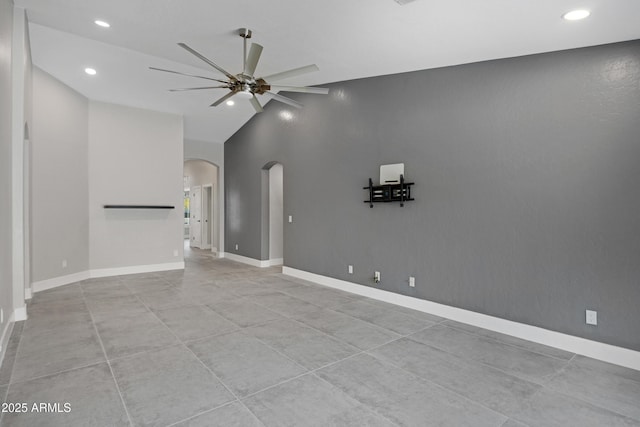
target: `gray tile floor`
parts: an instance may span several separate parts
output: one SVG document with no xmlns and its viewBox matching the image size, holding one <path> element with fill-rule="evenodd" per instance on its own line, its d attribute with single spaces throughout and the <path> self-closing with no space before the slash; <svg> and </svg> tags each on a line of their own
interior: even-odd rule
<svg viewBox="0 0 640 427">
<path fill-rule="evenodd" d="M 187 252 L 187 270 L 89 280 L 36 294 L 28 306 L 29 320 L 16 324 L 0 372 L 0 398 L 7 403 L 28 403 L 28 413 L 1 413 L 1 426 L 305 426 L 640 426 L 640 372 L 617 367 L 548 347 L 283 276 L 276 268 L 260 269 L 216 258 L 203 251 Z M 70 403 L 70 412 L 33 412 L 34 403 Z"/>
</svg>

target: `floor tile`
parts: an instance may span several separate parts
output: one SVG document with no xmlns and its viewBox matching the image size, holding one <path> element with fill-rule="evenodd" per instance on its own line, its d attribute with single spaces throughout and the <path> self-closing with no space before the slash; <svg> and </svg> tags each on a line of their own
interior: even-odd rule
<svg viewBox="0 0 640 427">
<path fill-rule="evenodd" d="M 29 304 L 35 305 L 57 301 L 68 301 L 74 299 L 82 299 L 82 292 L 79 284 L 75 283 L 35 293 L 34 294 Z"/>
<path fill-rule="evenodd" d="M 272 293 L 273 289 L 263 284 L 257 283 L 246 279 L 244 280 L 237 280 L 232 284 L 223 285 L 225 290 L 227 290 L 238 296 L 242 296 L 259 295 L 265 294 Z"/>
<path fill-rule="evenodd" d="M 207 307 L 197 305 L 185 306 L 187 305 L 160 310 L 154 310 L 155 315 L 183 341 L 193 340 L 213 335 L 220 335 L 238 329 L 238 326 L 227 320 Z"/>
<path fill-rule="evenodd" d="M 395 425 L 373 412 L 338 389 L 312 375 L 306 375 L 244 399 L 243 403 L 263 422 L 266 427 L 285 426 L 293 427 L 298 426 L 312 427 L 341 426 L 347 427 L 354 426 L 379 426 L 390 427 Z"/>
<path fill-rule="evenodd" d="M 112 359 L 159 348 L 178 343 L 177 339 L 171 331 L 159 320 L 151 313 L 146 313 L 114 317 L 96 322 L 96 326 L 108 358 Z"/>
<path fill-rule="evenodd" d="M 63 329 L 47 328 L 31 328 L 27 319 L 19 345 L 13 370 L 12 382 L 17 382 L 101 362 L 105 360 L 104 355 L 94 328 L 90 320 L 83 322 L 67 323 Z"/>
<path fill-rule="evenodd" d="M 232 403 L 222 407 L 193 418 L 184 422 L 175 425 L 175 427 L 262 427 L 263 425 L 241 403 Z"/>
<path fill-rule="evenodd" d="M 237 299 L 239 296 L 225 289 L 222 289 L 210 283 L 200 283 L 200 284 L 182 287 L 181 290 L 185 297 L 198 304 L 213 304 Z"/>
<path fill-rule="evenodd" d="M 273 292 L 268 294 L 264 294 L 247 297 L 247 300 L 266 307 L 271 310 L 289 317 L 293 316 L 297 316 L 321 310 L 320 307 L 279 292 Z"/>
<path fill-rule="evenodd" d="M 359 350 L 347 344 L 334 339 L 326 335 L 290 320 L 281 320 L 272 322 L 262 325 L 245 329 L 247 333 L 259 339 L 292 359 L 296 362 L 308 369 L 315 369 L 357 353 Z"/>
<path fill-rule="evenodd" d="M 8 385 L 4 385 L 0 386 L 0 403 L 4 403 L 6 400 L 6 396 L 8 389 Z M 2 415 L 0 412 L 0 423 Z"/>
<path fill-rule="evenodd" d="M 31 410 L 33 403 L 58 403 L 63 412 L 65 403 L 70 403 L 70 412 L 62 413 L 29 412 L 24 414 L 5 414 L 1 422 L 4 427 L 24 426 L 33 427 L 77 427 L 128 426 L 129 422 L 113 378 L 107 364 L 99 364 L 25 382 L 11 385 L 9 390 L 8 401 L 15 402 L 26 402 Z"/>
<path fill-rule="evenodd" d="M 401 336 L 390 331 L 341 313 L 329 310 L 320 311 L 300 316 L 295 319 L 311 327 L 319 330 L 338 339 L 362 350 L 366 350 L 386 343 Z"/>
<path fill-rule="evenodd" d="M 291 288 L 281 291 L 294 297 L 321 307 L 328 308 L 336 307 L 350 302 L 354 300 L 349 294 L 328 288 L 318 287 L 302 287 L 298 288 Z"/>
<path fill-rule="evenodd" d="M 251 302 L 245 299 L 237 299 L 209 305 L 210 308 L 229 320 L 242 327 L 247 327 L 262 324 L 274 320 L 283 319 L 282 316 L 264 307 Z"/>
<path fill-rule="evenodd" d="M 503 427 L 530 427 L 513 419 L 508 419 L 502 426 Z"/>
<path fill-rule="evenodd" d="M 208 338 L 187 345 L 205 365 L 211 369 L 238 397 L 243 397 L 304 373 L 306 369 L 288 359 L 257 339 L 239 332 Z"/>
<path fill-rule="evenodd" d="M 440 426 L 447 425 L 461 427 L 465 426 L 472 427 L 490 426 L 499 427 L 504 423 L 506 417 L 483 407 L 439 386 L 420 379 L 394 366 L 363 354 L 348 359 L 317 371 L 317 375 L 333 384 L 347 394 L 395 423 L 405 426 Z"/>
<path fill-rule="evenodd" d="M 192 298 L 187 294 L 181 290 L 172 288 L 155 292 L 149 292 L 137 295 L 142 303 L 152 310 L 156 310 L 173 307 L 186 306 L 194 305 L 195 298 Z"/>
<path fill-rule="evenodd" d="M 402 338 L 370 352 L 374 355 L 408 371 L 415 375 L 436 383 L 498 412 L 509 416 L 519 409 L 522 402 L 533 395 L 541 386 L 472 361 L 465 360 L 440 350 L 406 338 Z"/>
<path fill-rule="evenodd" d="M 530 381 L 534 381 L 542 384 L 566 365 L 567 361 L 554 358 L 509 345 L 481 336 L 465 332 L 461 330 L 440 325 L 426 329 L 410 336 L 411 339 L 436 347 L 460 357 L 477 361 L 504 371 Z"/>
<path fill-rule="evenodd" d="M 640 372 L 611 365 L 583 357 L 578 357 L 570 363 L 568 367 L 550 381 L 547 387 L 554 390 L 612 411 L 635 419 L 640 421 L 640 382 L 634 379 Z"/>
<path fill-rule="evenodd" d="M 435 323 L 408 316 L 397 311 L 391 310 L 358 300 L 336 307 L 335 310 L 349 315 L 397 333 L 401 335 L 405 335 L 413 333 L 430 326 Z"/>
<path fill-rule="evenodd" d="M 82 284 L 82 292 L 85 298 L 87 299 L 106 298 L 120 296 L 129 296 L 133 295 L 129 288 L 119 281 L 113 281 L 111 282 L 101 282 L 85 284 Z"/>
<path fill-rule="evenodd" d="M 441 323 L 442 325 L 454 328 L 459 329 L 492 339 L 527 350 L 560 359 L 569 360 L 574 356 L 574 354 L 563 350 L 529 341 L 521 339 L 511 336 L 469 325 L 449 320 L 447 320 Z"/>
<path fill-rule="evenodd" d="M 118 296 L 87 300 L 87 305 L 95 322 L 98 321 L 125 316 L 129 316 L 139 314 L 149 313 L 148 309 L 138 298 L 133 295 L 128 296 Z"/>
<path fill-rule="evenodd" d="M 532 427 L 563 427 L 570 426 L 593 427 L 619 427 L 640 426 L 640 422 L 622 416 L 582 401 L 565 396 L 548 390 L 542 389 L 523 405 L 522 409 L 514 418 Z"/>
<path fill-rule="evenodd" d="M 123 283 L 130 289 L 132 293 L 136 294 L 148 292 L 155 292 L 172 288 L 173 286 L 167 282 L 157 277 L 144 277 L 146 278 L 131 279 L 123 280 Z"/>
<path fill-rule="evenodd" d="M 171 424 L 234 400 L 234 398 L 225 388 L 197 359 L 189 350 L 181 346 L 176 346 L 117 360 L 112 362 L 113 371 L 132 420 L 137 426 L 154 426 Z"/>
<path fill-rule="evenodd" d="M 9 384 L 13 370 L 19 342 L 20 341 L 25 321 L 14 322 L 12 333 L 8 342 L 4 357 L 2 361 L 2 365 L 0 367 L 0 385 Z"/>
<path fill-rule="evenodd" d="M 426 321 L 436 323 L 442 322 L 447 319 L 432 314 L 389 303 L 383 301 L 372 299 L 366 299 L 366 302 L 370 304 L 382 307 L 387 309 L 396 311 L 406 315 Z"/>
</svg>

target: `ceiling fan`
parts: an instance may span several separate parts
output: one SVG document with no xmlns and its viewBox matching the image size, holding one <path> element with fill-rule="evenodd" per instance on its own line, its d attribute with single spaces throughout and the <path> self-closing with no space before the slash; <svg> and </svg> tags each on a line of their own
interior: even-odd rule
<svg viewBox="0 0 640 427">
<path fill-rule="evenodd" d="M 267 93 L 276 100 L 297 108 L 302 108 L 302 104 L 294 100 L 271 91 L 274 90 L 320 94 L 328 94 L 329 89 L 325 88 L 271 85 L 270 82 L 282 80 L 311 72 L 318 71 L 318 67 L 314 64 L 292 69 L 267 76 L 256 78 L 255 71 L 263 49 L 261 45 L 252 43 L 247 56 L 247 39 L 251 38 L 252 31 L 242 27 L 238 33 L 243 39 L 243 72 L 233 75 L 184 43 L 177 44 L 224 75 L 228 80 L 224 80 L 152 67 L 148 67 L 153 70 L 188 76 L 218 82 L 223 84 L 216 86 L 197 87 L 174 89 L 169 91 L 182 91 L 216 89 L 229 89 L 228 93 L 211 104 L 214 107 L 219 105 L 235 96 L 239 98 L 249 99 L 253 107 L 257 113 L 263 112 L 263 108 L 256 96 Z"/>
</svg>

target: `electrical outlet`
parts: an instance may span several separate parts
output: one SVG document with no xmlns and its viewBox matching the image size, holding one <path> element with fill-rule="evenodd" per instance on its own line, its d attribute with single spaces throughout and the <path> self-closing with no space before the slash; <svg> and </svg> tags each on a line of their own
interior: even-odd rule
<svg viewBox="0 0 640 427">
<path fill-rule="evenodd" d="M 288 218 L 288 222 L 291 223 L 293 222 L 293 218 L 292 215 L 289 215 Z"/>
<path fill-rule="evenodd" d="M 381 275 L 379 271 L 375 271 L 374 274 L 374 279 L 375 283 L 379 283 L 381 280 Z"/>
<path fill-rule="evenodd" d="M 353 274 L 353 265 L 348 265 L 348 272 L 349 274 Z"/>
<path fill-rule="evenodd" d="M 411 276 L 409 278 L 409 286 L 411 287 L 415 287 L 415 277 Z"/>
<path fill-rule="evenodd" d="M 235 244 L 235 250 L 239 250 L 239 245 L 237 244 Z"/>
<path fill-rule="evenodd" d="M 67 266 L 67 260 L 65 259 L 63 260 L 62 261 L 62 268 L 66 268 Z"/>
<path fill-rule="evenodd" d="M 591 325 L 597 325 L 597 311 L 590 310 L 586 310 L 586 324 Z"/>
</svg>

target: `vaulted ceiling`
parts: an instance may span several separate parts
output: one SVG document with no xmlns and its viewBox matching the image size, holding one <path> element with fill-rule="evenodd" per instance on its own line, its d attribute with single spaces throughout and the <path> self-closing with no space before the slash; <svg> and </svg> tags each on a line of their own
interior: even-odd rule
<svg viewBox="0 0 640 427">
<path fill-rule="evenodd" d="M 391 0 L 325 0 L 316 2 L 296 0 L 65 0 L 15 0 L 16 6 L 27 10 L 34 64 L 90 99 L 185 115 L 185 138 L 222 143 L 255 114 L 249 103 L 241 100 L 230 106 L 209 107 L 226 89 L 183 92 L 167 92 L 171 88 L 202 86 L 203 80 L 151 71 L 150 66 L 219 78 L 219 73 L 178 46 L 183 41 L 232 73 L 240 73 L 242 66 L 242 40 L 237 34 L 238 28 L 247 27 L 253 31 L 253 41 L 265 46 L 256 74 L 265 75 L 313 63 L 319 65 L 320 71 L 280 82 L 293 85 L 314 85 L 338 81 L 603 44 L 640 38 L 640 0 L 417 0 L 408 2 Z M 591 10 L 591 16 L 581 21 L 567 21 L 560 18 L 564 13 L 577 8 Z M 110 29 L 93 24 L 96 19 L 110 22 Z M 96 76 L 85 75 L 85 67 L 96 68 Z"/>
</svg>

